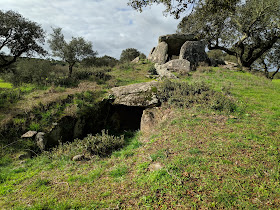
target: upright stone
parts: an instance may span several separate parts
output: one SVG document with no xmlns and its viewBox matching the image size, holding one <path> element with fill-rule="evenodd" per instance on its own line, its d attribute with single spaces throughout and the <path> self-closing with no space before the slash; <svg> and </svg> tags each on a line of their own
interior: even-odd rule
<svg viewBox="0 0 280 210">
<path fill-rule="evenodd" d="M 168 44 L 165 42 L 160 42 L 153 52 L 152 53 L 150 60 L 153 62 L 160 64 L 164 64 L 167 60 L 168 56 L 167 51 L 168 53 Z"/>
<path fill-rule="evenodd" d="M 148 60 L 151 60 L 152 59 L 152 55 L 155 49 L 155 47 L 153 47 L 148 56 Z"/>
<path fill-rule="evenodd" d="M 205 62 L 206 64 L 210 64 L 210 61 L 205 51 L 205 45 L 203 41 L 186 41 L 181 48 L 180 52 L 179 59 L 185 59 L 189 61 L 191 66 L 191 70 L 195 70 L 199 63 Z"/>
</svg>

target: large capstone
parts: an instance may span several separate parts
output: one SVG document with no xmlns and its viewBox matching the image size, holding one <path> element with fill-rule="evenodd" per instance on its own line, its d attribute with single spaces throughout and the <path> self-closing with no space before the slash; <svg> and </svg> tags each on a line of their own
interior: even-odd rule
<svg viewBox="0 0 280 210">
<path fill-rule="evenodd" d="M 124 86 L 112 88 L 111 91 L 111 95 L 114 99 L 114 100 L 113 104 L 118 105 L 132 106 L 145 107 L 153 107 L 158 105 L 159 104 L 159 100 L 157 97 L 157 91 L 158 83 L 157 81 L 153 81 L 151 82 L 141 83 Z"/>
<path fill-rule="evenodd" d="M 159 43 L 163 42 L 167 43 L 168 47 L 168 52 L 167 52 L 169 59 L 169 61 L 172 57 L 176 56 L 179 56 L 180 52 L 180 50 L 183 44 L 187 41 L 197 41 L 197 39 L 195 35 L 193 34 L 171 34 L 167 35 L 161 36 L 159 38 Z"/>
</svg>

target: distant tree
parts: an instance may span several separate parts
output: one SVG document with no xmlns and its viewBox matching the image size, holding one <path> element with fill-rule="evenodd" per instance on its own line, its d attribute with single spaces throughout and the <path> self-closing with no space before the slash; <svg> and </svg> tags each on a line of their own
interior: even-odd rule
<svg viewBox="0 0 280 210">
<path fill-rule="evenodd" d="M 178 33 L 190 33 L 197 34 L 198 36 L 206 41 L 210 50 L 217 49 L 222 50 L 228 54 L 236 57 L 238 62 L 241 67 L 246 67 L 250 68 L 253 63 L 264 55 L 273 48 L 276 43 L 280 38 L 280 23 L 279 19 L 280 15 L 280 0 L 253 0 L 241 1 L 241 0 L 235 5 L 235 9 L 231 11 L 220 9 L 215 13 L 211 12 L 207 6 L 207 4 L 202 2 L 195 7 L 192 14 L 183 18 L 178 27 Z"/>
<path fill-rule="evenodd" d="M 112 67 L 116 65 L 118 62 L 118 60 L 117 59 L 110 56 L 105 55 L 101 57 L 97 57 L 95 56 L 85 58 L 82 62 L 82 64 L 84 67 L 88 67 L 95 66 L 95 67 L 108 66 Z"/>
<path fill-rule="evenodd" d="M 123 50 L 120 57 L 120 62 L 127 62 L 131 61 L 140 55 L 140 52 L 136 49 L 132 48 L 128 48 L 124 50 Z"/>
<path fill-rule="evenodd" d="M 54 28 L 51 37 L 48 41 L 48 42 L 53 53 L 53 56 L 59 57 L 60 58 L 69 64 L 69 77 L 71 77 L 74 65 L 82 60 L 87 57 L 94 56 L 98 53 L 94 51 L 92 49 L 92 43 L 89 41 L 85 41 L 83 37 L 78 37 L 76 38 L 72 37 L 71 41 L 68 43 L 65 41 L 64 36 L 61 32 L 62 28 Z"/>
<path fill-rule="evenodd" d="M 142 59 L 146 59 L 146 55 L 144 53 L 140 53 L 139 58 Z"/>
<path fill-rule="evenodd" d="M 18 58 L 24 54 L 27 56 L 30 56 L 36 53 L 40 55 L 46 55 L 47 53 L 40 44 L 43 44 L 45 40 L 45 33 L 40 25 L 25 18 L 21 15 L 13 11 L 9 11 L 5 12 L 0 10 L 0 68 L 6 67 L 10 65 L 15 62 Z"/>
</svg>

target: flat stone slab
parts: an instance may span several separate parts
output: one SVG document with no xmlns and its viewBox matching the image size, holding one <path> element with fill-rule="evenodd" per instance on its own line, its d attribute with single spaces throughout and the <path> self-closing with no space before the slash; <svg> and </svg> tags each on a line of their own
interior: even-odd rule
<svg viewBox="0 0 280 210">
<path fill-rule="evenodd" d="M 152 107 L 156 106 L 160 103 L 158 98 L 157 97 L 157 89 L 159 85 L 160 84 L 156 81 L 150 81 L 152 82 L 148 82 L 135 84 L 125 86 L 117 87 L 111 89 L 111 95 L 114 99 L 114 100 L 113 104 L 120 105 L 132 106 L 145 107 Z"/>
<path fill-rule="evenodd" d="M 29 131 L 27 132 L 20 137 L 22 138 L 33 138 L 37 133 L 37 131 Z"/>
</svg>

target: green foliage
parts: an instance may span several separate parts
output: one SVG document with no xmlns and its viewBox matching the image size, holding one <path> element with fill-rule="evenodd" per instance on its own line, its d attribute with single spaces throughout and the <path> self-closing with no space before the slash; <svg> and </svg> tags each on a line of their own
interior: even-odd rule
<svg viewBox="0 0 280 210">
<path fill-rule="evenodd" d="M 85 58 L 90 56 L 94 56 L 98 53 L 92 50 L 92 43 L 88 41 L 85 41 L 84 38 L 80 37 L 76 38 L 73 37 L 71 41 L 68 43 L 65 41 L 64 36 L 61 32 L 62 28 L 53 28 L 53 34 L 51 34 L 51 39 L 48 40 L 48 42 L 52 51 L 54 56 L 60 57 L 63 60 L 69 64 L 69 76 L 71 77 L 74 64 L 81 61 Z"/>
<path fill-rule="evenodd" d="M 173 82 L 169 80 L 165 80 L 160 90 L 160 97 L 163 102 L 167 102 L 178 107 L 190 107 L 196 105 L 201 105 L 216 110 L 221 111 L 232 112 L 236 111 L 237 107 L 234 100 L 230 97 L 222 93 L 211 90 L 209 86 L 206 83 L 200 82 L 191 83 L 189 84 L 185 82 Z"/>
<path fill-rule="evenodd" d="M 13 87 L 11 83 L 5 82 L 4 81 L 0 79 L 0 89 L 9 89 Z"/>
<path fill-rule="evenodd" d="M 119 149 L 124 146 L 125 142 L 124 140 L 124 136 L 120 136 L 120 137 L 109 135 L 107 131 L 103 130 L 100 134 L 92 135 L 90 134 L 82 140 L 78 139 L 75 139 L 74 142 L 70 142 L 63 144 L 58 145 L 57 147 L 53 149 L 53 151 L 48 153 L 48 155 L 55 159 L 58 159 L 63 158 L 67 160 L 70 160 L 74 155 L 86 153 L 89 155 L 96 155 L 101 157 L 105 157 L 109 155 L 114 151 Z"/>
<path fill-rule="evenodd" d="M 19 89 L 9 89 L 5 90 L 1 90 L 0 93 L 0 108 L 4 107 L 5 106 L 9 106 L 9 105 L 14 103 L 18 101 L 18 100 L 22 98 L 22 91 Z"/>
<path fill-rule="evenodd" d="M 53 73 L 53 68 L 50 62 L 46 60 L 34 59 L 20 59 L 16 64 L 16 69 L 12 71 L 8 72 L 5 73 L 9 75 L 3 75 L 6 79 L 8 81 L 12 83 L 14 84 L 12 85 L 18 86 L 24 83 L 30 83 L 40 85 L 47 85 L 48 82 L 47 79 L 52 71 Z"/>
<path fill-rule="evenodd" d="M 129 0 L 129 1 L 128 5 L 137 10 L 142 11 L 143 8 L 151 5 L 152 4 L 162 4 L 164 5 L 166 9 L 164 12 L 166 14 L 170 13 L 172 15 L 177 19 L 179 18 L 181 14 L 183 14 L 195 5 L 201 3 L 201 2 L 205 2 L 209 12 L 214 13 L 221 10 L 229 11 L 229 12 L 234 10 L 235 6 L 239 1 L 240 0 L 210 0 L 206 1 L 198 0 L 184 0 L 186 1 L 178 0 Z"/>
<path fill-rule="evenodd" d="M 83 59 L 84 60 L 80 63 L 85 67 L 93 67 L 91 66 L 98 67 L 102 67 L 104 66 L 109 67 L 114 67 L 117 63 L 118 65 L 118 60 L 110 56 L 105 55 L 105 56 L 100 57 L 96 57 L 94 56 Z"/>
<path fill-rule="evenodd" d="M 131 61 L 140 55 L 140 52 L 136 49 L 132 48 L 128 48 L 124 50 L 123 50 L 120 57 L 120 62 L 124 63 L 125 62 L 129 62 Z"/>
<path fill-rule="evenodd" d="M 1 24 L 0 31 L 0 68 L 8 66 L 15 62 L 17 58 L 24 54 L 31 55 L 34 53 L 44 55 L 47 53 L 41 45 L 44 41 L 45 34 L 43 30 L 40 25 L 25 18 L 18 13 L 10 10 L 5 12 L 0 9 L 0 20 Z M 4 51 L 1 50 L 7 48 L 9 52 L 8 55 L 5 55 Z"/>
<path fill-rule="evenodd" d="M 77 80 L 83 80 L 87 79 L 92 81 L 96 81 L 99 84 L 103 84 L 110 79 L 111 79 L 111 76 L 107 73 L 111 71 L 111 68 L 105 67 L 93 68 L 94 67 L 90 68 L 80 68 L 75 71 L 71 77 Z"/>
<path fill-rule="evenodd" d="M 178 26 L 178 32 L 196 34 L 201 39 L 205 39 L 208 43 L 208 49 L 210 50 L 217 49 L 222 50 L 228 54 L 236 57 L 239 65 L 241 66 L 250 68 L 255 61 L 270 51 L 279 40 L 280 28 L 279 22 L 280 4 L 279 0 L 257 0 L 241 1 L 239 0 L 234 2 L 233 9 L 231 10 L 220 8 L 213 12 L 207 1 L 196 5 L 194 8 L 194 12 L 182 19 L 181 23 Z"/>
<path fill-rule="evenodd" d="M 41 128 L 40 124 L 36 122 L 31 122 L 30 127 L 29 125 L 29 130 L 35 131 L 39 131 Z"/>
<path fill-rule="evenodd" d="M 83 141 L 85 142 L 86 148 L 92 155 L 97 155 L 103 157 L 107 156 L 112 153 L 112 151 L 116 150 L 124 146 L 125 141 L 124 140 L 124 136 L 118 137 L 108 135 L 108 132 L 104 131 L 106 130 L 103 130 L 101 135 L 99 134 L 93 136 L 89 134 Z"/>
</svg>

